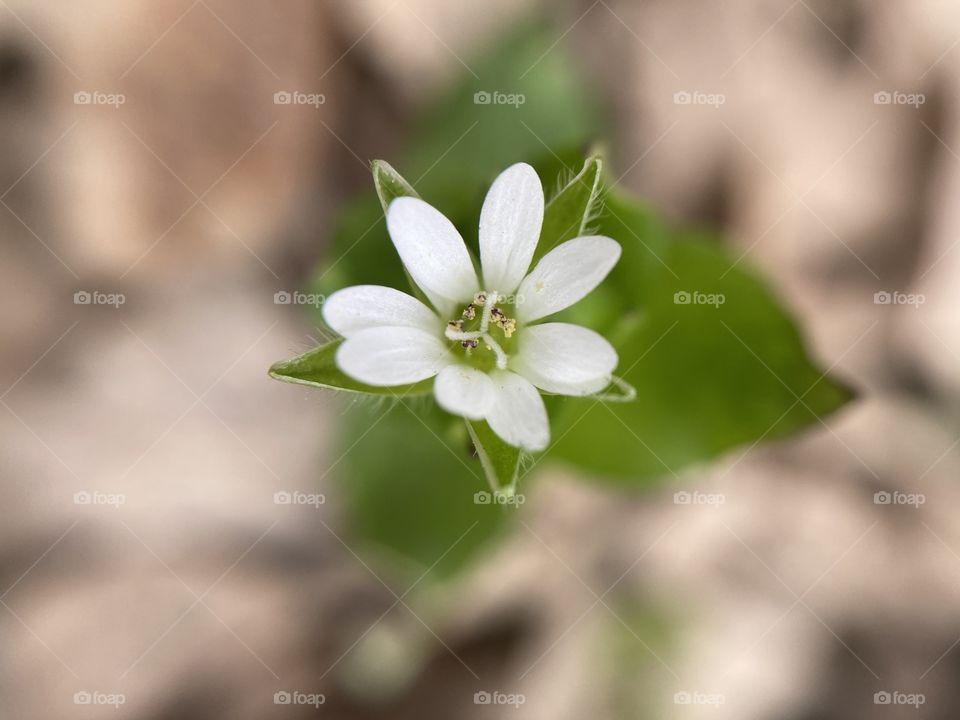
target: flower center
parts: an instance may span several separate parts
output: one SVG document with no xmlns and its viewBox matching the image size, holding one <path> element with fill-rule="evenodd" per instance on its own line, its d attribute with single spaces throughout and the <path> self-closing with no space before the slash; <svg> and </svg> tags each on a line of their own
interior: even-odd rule
<svg viewBox="0 0 960 720">
<path fill-rule="evenodd" d="M 481 291 L 476 294 L 472 302 L 463 309 L 461 317 L 448 322 L 445 331 L 445 336 L 456 343 L 455 348 L 459 348 L 471 365 L 483 370 L 489 370 L 493 368 L 506 369 L 513 336 L 517 328 L 517 321 L 508 317 L 503 310 L 509 307 L 495 291 Z"/>
</svg>

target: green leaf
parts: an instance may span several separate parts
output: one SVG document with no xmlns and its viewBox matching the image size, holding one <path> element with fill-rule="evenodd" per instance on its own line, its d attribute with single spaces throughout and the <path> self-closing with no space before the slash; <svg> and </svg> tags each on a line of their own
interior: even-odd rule
<svg viewBox="0 0 960 720">
<path fill-rule="evenodd" d="M 644 310 L 650 298 L 650 291 L 654 288 L 659 277 L 667 271 L 665 258 L 678 240 L 678 234 L 666 225 L 657 213 L 647 206 L 621 192 L 613 191 L 607 193 L 597 224 L 598 233 L 617 239 L 623 250 L 621 258 L 601 288 L 618 296 L 624 307 Z"/>
<path fill-rule="evenodd" d="M 611 237 L 620 243 L 622 250 L 621 258 L 606 280 L 585 298 L 561 313 L 556 319 L 592 328 L 614 341 L 633 332 L 644 317 L 648 306 L 647 294 L 664 270 L 663 258 L 676 238 L 655 212 L 615 189 L 605 192 L 599 211 L 595 211 L 594 232 Z"/>
<path fill-rule="evenodd" d="M 399 197 L 419 197 L 411 185 L 388 163 L 382 160 L 374 160 L 371 166 L 373 174 L 375 190 L 380 201 L 383 212 L 385 213 L 391 201 Z"/>
<path fill-rule="evenodd" d="M 617 373 L 638 390 L 635 403 L 603 404 L 582 398 L 555 402 L 554 455 L 596 475 L 635 485 L 676 474 L 693 463 L 708 460 L 736 446 L 781 437 L 815 424 L 850 400 L 851 392 L 819 371 L 809 359 L 795 323 L 765 284 L 740 265 L 714 239 L 667 232 L 641 204 L 619 197 L 607 206 L 599 231 L 620 240 L 624 250 L 620 265 L 601 289 L 610 306 L 604 317 L 621 359 Z"/>
<path fill-rule="evenodd" d="M 548 252 L 563 242 L 575 238 L 584 234 L 589 223 L 594 217 L 598 209 L 602 175 L 602 159 L 598 156 L 593 156 L 587 159 L 582 169 L 546 206 L 540 239 L 533 262 L 535 262 Z"/>
<path fill-rule="evenodd" d="M 269 370 L 270 376 L 280 381 L 322 388 L 362 393 L 400 397 L 406 397 L 429 394 L 432 388 L 432 380 L 424 381 L 414 384 L 387 388 L 368 385 L 352 379 L 339 370 L 335 362 L 336 349 L 344 342 L 341 338 L 320 346 L 294 358 L 276 363 Z"/>
<path fill-rule="evenodd" d="M 486 421 L 467 421 L 466 425 L 488 482 L 493 491 L 509 498 L 515 494 L 521 454 L 519 449 L 506 443 L 493 432 Z"/>
<path fill-rule="evenodd" d="M 503 531 L 515 508 L 489 502 L 490 494 L 479 463 L 472 454 L 470 441 L 463 422 L 437 409 L 433 404 L 412 400 L 401 400 L 386 410 L 359 406 L 347 415 L 347 431 L 343 441 L 348 448 L 338 480 L 346 502 L 347 528 L 373 550 L 416 563 L 416 574 L 428 568 L 437 579 L 451 575 L 480 554 Z M 396 563 L 388 563 L 389 569 L 396 570 Z"/>
</svg>

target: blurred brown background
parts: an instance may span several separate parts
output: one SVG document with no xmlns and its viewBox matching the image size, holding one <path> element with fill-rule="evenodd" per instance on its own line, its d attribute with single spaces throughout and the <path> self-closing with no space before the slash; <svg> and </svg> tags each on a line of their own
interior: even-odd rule
<svg viewBox="0 0 960 720">
<path fill-rule="evenodd" d="M 558 46 L 574 52 L 615 112 L 614 173 L 680 224 L 715 225 L 726 233 L 735 255 L 764 274 L 801 322 L 817 360 L 860 388 L 856 403 L 795 440 L 734 453 L 713 467 L 684 475 L 684 487 L 725 496 L 719 509 L 677 505 L 669 491 L 629 499 L 554 473 L 522 510 L 520 531 L 438 599 L 373 572 L 340 536 L 337 497 L 324 476 L 339 463 L 328 438 L 344 408 L 330 396 L 268 381 L 268 364 L 310 346 L 314 331 L 301 307 L 274 304 L 274 293 L 304 288 L 343 200 L 368 183 L 367 160 L 390 157 L 414 108 L 469 63 L 469 57 L 541 5 L 532 2 L 442 3 L 435 0 L 105 1 L 0 0 L 0 428 L 0 718 L 597 718 L 838 719 L 888 717 L 956 718 L 960 712 L 960 551 L 957 408 L 960 391 L 960 113 L 960 7 L 952 0 L 590 0 L 547 4 Z M 608 605 L 610 591 L 659 611 L 645 634 Z M 275 505 L 274 491 L 326 492 L 321 507 Z M 276 105 L 274 92 L 324 93 L 320 107 Z M 323 693 L 323 706 L 275 704 L 275 692 Z M 923 505 L 876 505 L 877 492 L 923 493 Z M 521 693 L 517 705 L 476 705 L 475 692 Z M 875 292 L 918 294 L 923 304 L 877 305 Z M 923 694 L 923 705 L 884 703 L 877 693 Z M 122 293 L 120 307 L 95 303 Z"/>
</svg>

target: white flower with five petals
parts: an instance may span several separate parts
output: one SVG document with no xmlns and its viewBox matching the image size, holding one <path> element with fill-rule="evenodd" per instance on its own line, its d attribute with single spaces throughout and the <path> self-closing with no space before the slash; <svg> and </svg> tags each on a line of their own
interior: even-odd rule
<svg viewBox="0 0 960 720">
<path fill-rule="evenodd" d="M 368 285 L 349 287 L 329 296 L 322 311 L 327 324 L 346 339 L 336 353 L 336 364 L 347 375 L 365 384 L 382 387 L 399 386 L 434 378 L 433 395 L 441 408 L 470 420 L 485 420 L 497 435 L 511 445 L 533 452 L 545 450 L 550 440 L 549 420 L 539 391 L 570 396 L 592 395 L 608 387 L 619 359 L 612 345 L 598 333 L 574 324 L 540 321 L 576 303 L 600 284 L 619 260 L 620 244 L 604 236 L 585 236 L 566 241 L 547 253 L 528 274 L 539 238 L 544 215 L 544 193 L 535 170 L 520 162 L 501 173 L 490 188 L 482 207 L 479 229 L 481 276 L 476 271 L 462 236 L 445 216 L 421 199 L 403 196 L 390 202 L 386 227 L 408 273 L 433 306 L 392 288 Z"/>
</svg>

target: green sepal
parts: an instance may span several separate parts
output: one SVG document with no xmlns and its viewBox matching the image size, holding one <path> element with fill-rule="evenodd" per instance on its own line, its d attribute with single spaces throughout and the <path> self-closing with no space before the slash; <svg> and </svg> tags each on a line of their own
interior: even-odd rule
<svg viewBox="0 0 960 720">
<path fill-rule="evenodd" d="M 546 206 L 540 240 L 534 258 L 534 262 L 563 242 L 581 236 L 585 233 L 590 222 L 596 215 L 599 208 L 603 165 L 601 156 L 595 155 L 587 158 L 582 169 Z"/>
<path fill-rule="evenodd" d="M 374 160 L 371 164 L 375 188 L 383 210 L 385 214 L 392 200 L 400 197 L 420 197 L 409 182 L 404 178 L 388 163 L 382 160 Z"/>
<path fill-rule="evenodd" d="M 466 421 L 467 429 L 487 479 L 492 491 L 508 498 L 515 494 L 521 455 L 520 449 L 508 444 L 493 432 L 486 421 L 471 421 Z"/>
</svg>

